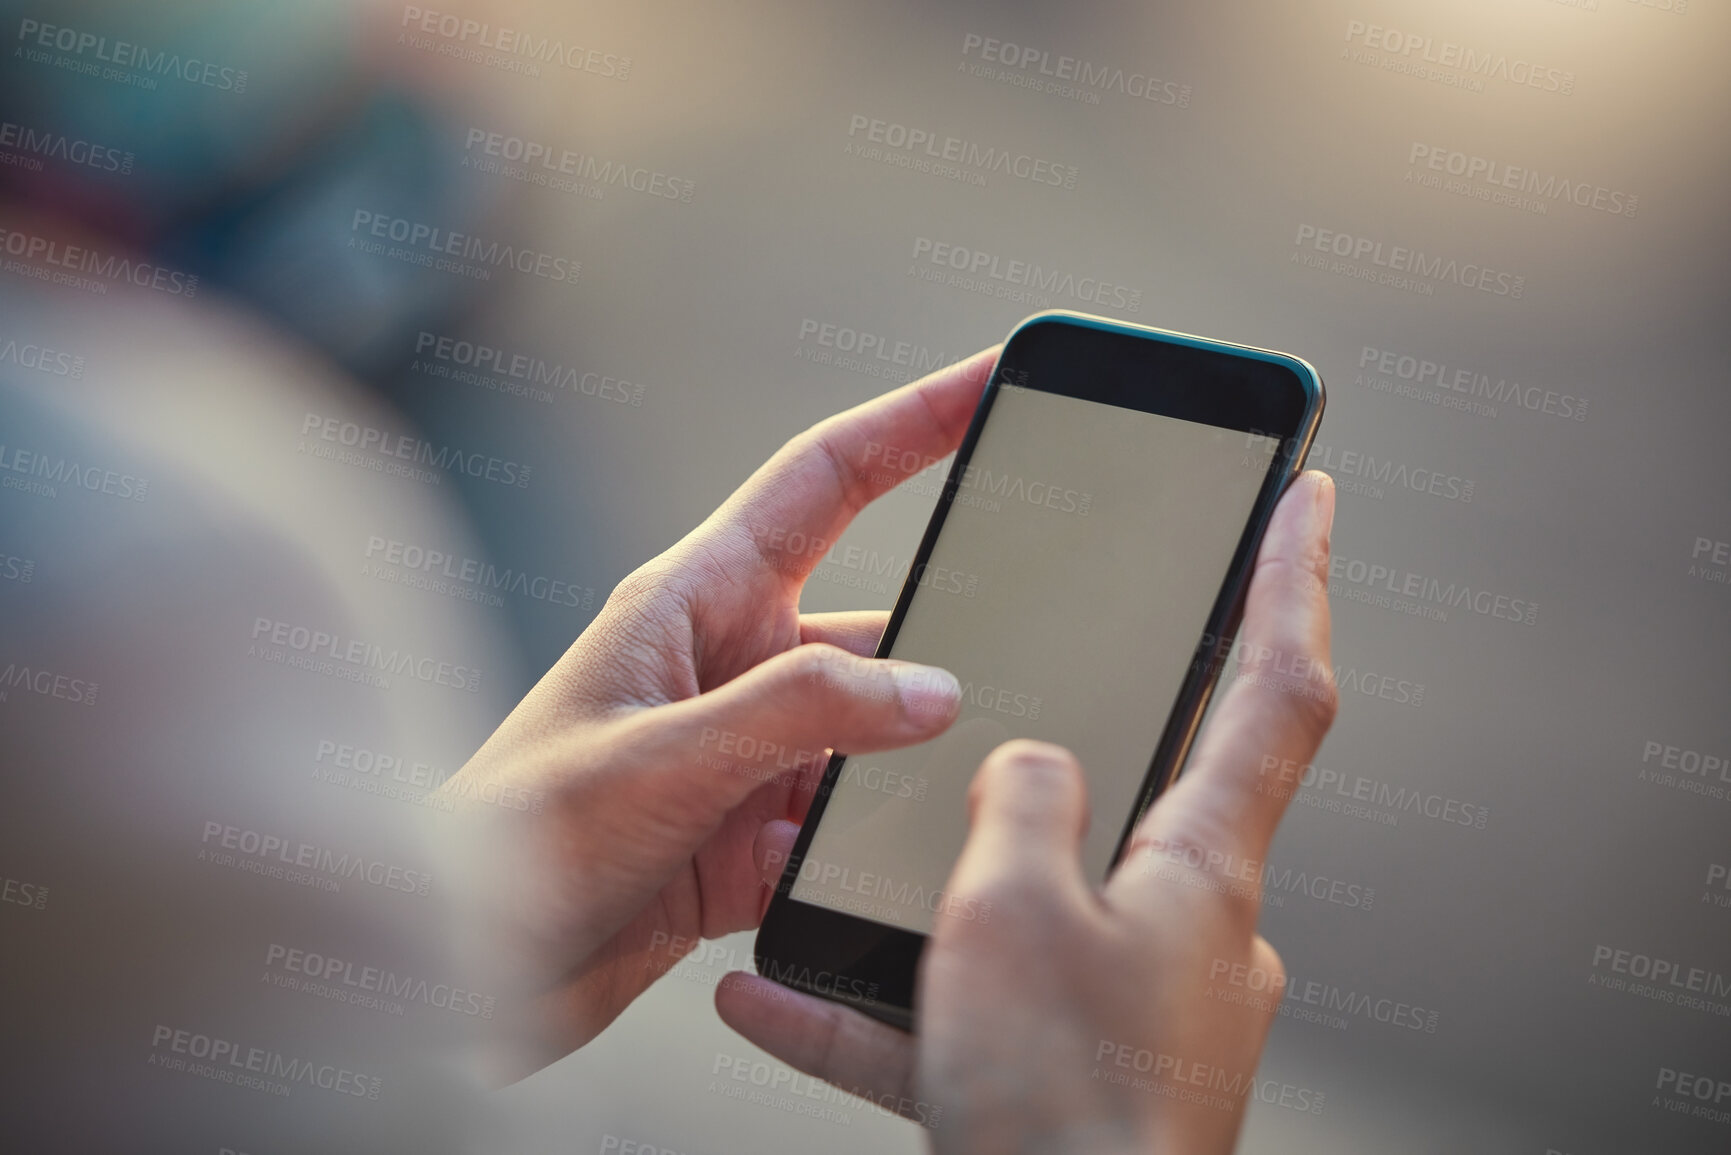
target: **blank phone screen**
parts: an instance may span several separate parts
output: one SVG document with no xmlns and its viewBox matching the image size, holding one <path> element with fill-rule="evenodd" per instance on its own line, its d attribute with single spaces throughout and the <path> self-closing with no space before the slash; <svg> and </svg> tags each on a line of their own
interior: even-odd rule
<svg viewBox="0 0 1731 1155">
<path fill-rule="evenodd" d="M 1280 443 L 1275 438 L 1012 385 L 1001 384 L 889 656 L 946 668 L 962 683 L 961 713 L 944 735 L 915 747 L 846 758 L 797 874 L 790 897 L 905 930 L 929 934 L 939 913 L 979 918 L 970 901 L 947 894 L 944 887 L 967 836 L 966 789 L 986 754 L 1008 739 L 1027 736 L 1066 746 L 1085 769 L 1091 816 L 1082 856 L 1088 876 L 1103 880 Z"/>
</svg>

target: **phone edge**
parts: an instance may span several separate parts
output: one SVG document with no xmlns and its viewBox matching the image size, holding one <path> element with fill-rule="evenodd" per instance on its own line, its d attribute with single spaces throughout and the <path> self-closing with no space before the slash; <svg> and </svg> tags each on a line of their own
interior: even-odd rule
<svg viewBox="0 0 1731 1155">
<path fill-rule="evenodd" d="M 927 557 L 947 518 L 962 476 L 997 395 L 1003 353 L 1023 329 L 1053 318 L 1095 329 L 1151 335 L 1200 349 L 1249 356 L 1291 369 L 1303 388 L 1306 402 L 1295 444 L 1272 500 L 1259 499 L 1259 508 L 1252 520 L 1255 546 L 1258 550 L 1279 499 L 1304 467 L 1326 404 L 1326 387 L 1320 373 L 1304 358 L 1275 350 L 1056 308 L 1024 317 L 1010 331 L 993 366 L 914 557 Z M 1165 759 L 1170 771 L 1157 773 L 1162 751 L 1158 746 L 1111 859 L 1115 868 L 1139 820 L 1182 770 L 1223 667 L 1211 661 L 1212 670 L 1198 687 L 1184 686 L 1179 693 L 1195 697 L 1185 707 L 1184 722 L 1175 754 Z M 827 804 L 826 786 L 847 755 L 833 754 L 824 769 L 805 818 L 753 941 L 753 961 L 761 975 L 767 939 L 774 939 L 790 906 L 792 885 Z M 904 1030 L 912 1030 L 913 1009 L 889 1003 L 866 1003 L 777 978 L 778 985 L 846 1006 Z M 1228 653 L 1241 619 L 1256 554 L 1252 549 L 1249 564 L 1237 566 L 1227 579 L 1234 584 L 1225 627 L 1220 631 Z M 921 574 L 911 568 L 873 655 L 881 659 L 890 651 Z M 916 932 L 885 926 L 889 930 L 916 936 Z M 1169 731 L 1162 735 L 1161 746 L 1167 745 Z"/>
</svg>

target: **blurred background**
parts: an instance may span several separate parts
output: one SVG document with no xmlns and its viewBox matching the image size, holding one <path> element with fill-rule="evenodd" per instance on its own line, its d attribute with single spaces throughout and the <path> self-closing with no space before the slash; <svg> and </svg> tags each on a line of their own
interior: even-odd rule
<svg viewBox="0 0 1731 1155">
<path fill-rule="evenodd" d="M 500 1094 L 471 1087 L 453 1040 L 492 996 L 461 983 L 433 787 L 460 766 L 630 570 L 689 530 L 783 440 L 815 421 L 1000 339 L 1027 313 L 1062 307 L 1298 353 L 1320 368 L 1330 401 L 1313 459 L 1340 487 L 1332 587 L 1342 713 L 1281 830 L 1262 925 L 1294 976 L 1241 1144 L 1245 1152 L 1716 1152 L 1731 1148 L 1731 487 L 1726 457 L 1731 9 L 1699 0 L 1080 4 L 363 2 L 1 3 L 0 97 L 0 1020 L 6 1074 L 0 1128 L 34 1151 L 917 1151 L 921 1131 L 843 1094 L 738 1096 L 725 1071 L 770 1060 L 719 1024 L 709 1000 L 721 974 L 750 964 L 748 935 L 706 945 L 586 1049 Z M 900 580 L 832 554 L 806 587 L 807 610 L 891 606 Z M 930 512 L 930 488 L 877 502 L 842 543 L 906 559 Z"/>
</svg>

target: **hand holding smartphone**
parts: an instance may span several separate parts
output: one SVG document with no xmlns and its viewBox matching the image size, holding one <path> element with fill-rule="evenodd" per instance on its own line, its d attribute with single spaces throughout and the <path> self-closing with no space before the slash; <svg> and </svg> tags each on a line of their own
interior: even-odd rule
<svg viewBox="0 0 1731 1155">
<path fill-rule="evenodd" d="M 964 439 L 876 655 L 949 668 L 962 683 L 962 712 L 947 733 L 922 745 L 856 759 L 839 752 L 831 759 L 757 938 L 759 973 L 906 1028 L 913 1022 L 915 970 L 937 918 L 990 919 L 991 912 L 943 891 L 967 833 L 966 789 L 983 757 L 1010 737 L 1038 738 L 1071 749 L 1087 769 L 1091 820 L 1081 856 L 1089 877 L 1102 882 L 1137 820 L 1181 767 L 1235 631 L 1257 547 L 1280 494 L 1301 468 L 1324 405 L 1322 382 L 1311 367 L 1295 357 L 1069 313 L 1044 313 L 1026 320 L 1009 338 Z"/>
</svg>

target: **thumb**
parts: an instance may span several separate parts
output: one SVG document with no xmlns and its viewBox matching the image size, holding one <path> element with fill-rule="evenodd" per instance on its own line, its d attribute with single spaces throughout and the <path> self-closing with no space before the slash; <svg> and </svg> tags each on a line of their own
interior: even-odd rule
<svg viewBox="0 0 1731 1155">
<path fill-rule="evenodd" d="M 601 906 L 627 908 L 658 887 L 716 831 L 730 812 L 760 788 L 811 792 L 832 749 L 864 753 L 911 745 L 938 735 L 953 722 L 959 698 L 957 679 L 943 670 L 907 662 L 860 658 L 832 645 L 800 645 L 697 697 L 638 712 L 607 727 L 594 757 L 560 791 L 568 806 L 585 813 L 607 815 L 579 845 L 564 849 L 574 868 L 590 867 L 614 880 L 607 895 L 591 896 Z M 777 817 L 787 812 L 785 803 L 763 807 Z"/>
<path fill-rule="evenodd" d="M 1082 767 L 1064 747 L 1028 740 L 1016 740 L 1001 745 L 989 755 L 974 778 L 969 791 L 970 835 L 950 879 L 949 892 L 995 903 L 1012 897 L 1017 908 L 1042 898 L 1063 901 L 1082 896 L 1089 890 L 1080 865 L 1080 846 L 1088 825 L 1088 809 Z"/>
<path fill-rule="evenodd" d="M 636 716 L 629 724 L 630 774 L 647 789 L 676 789 L 692 807 L 718 818 L 766 783 L 811 788 L 825 767 L 831 749 L 859 755 L 925 742 L 946 730 L 956 716 L 960 693 L 956 677 L 941 669 L 898 660 L 861 658 L 831 644 L 800 645 L 764 662 L 713 691 Z"/>
</svg>

